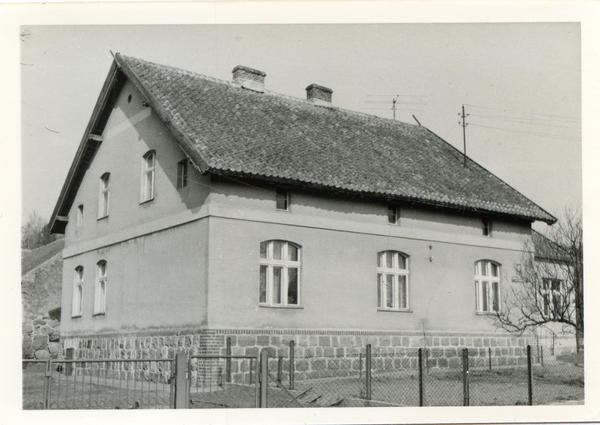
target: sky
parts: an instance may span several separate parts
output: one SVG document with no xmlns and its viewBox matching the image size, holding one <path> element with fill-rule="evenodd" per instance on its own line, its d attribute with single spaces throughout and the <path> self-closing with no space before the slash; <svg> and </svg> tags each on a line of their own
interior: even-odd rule
<svg viewBox="0 0 600 425">
<path fill-rule="evenodd" d="M 50 217 L 112 61 L 112 51 L 230 81 L 231 71 L 238 64 L 266 71 L 266 89 L 304 99 L 307 85 L 316 83 L 333 89 L 333 105 L 344 108 L 393 119 L 392 102 L 396 98 L 396 119 L 413 124 L 419 122 L 462 151 L 463 135 L 459 114 L 465 104 L 467 155 L 556 216 L 567 206 L 580 208 L 582 203 L 581 138 L 581 64 L 580 27 L 578 23 L 514 23 L 466 24 L 151 25 L 41 26 L 21 24 L 21 86 L 22 220 L 26 221 L 34 209 L 47 221 Z"/>
</svg>

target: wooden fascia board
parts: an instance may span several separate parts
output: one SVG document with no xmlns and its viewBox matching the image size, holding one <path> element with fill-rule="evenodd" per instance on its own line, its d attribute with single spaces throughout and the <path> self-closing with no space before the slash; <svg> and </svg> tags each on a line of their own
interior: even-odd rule
<svg viewBox="0 0 600 425">
<path fill-rule="evenodd" d="M 114 56 L 117 64 L 121 70 L 129 79 L 141 93 L 147 103 L 157 115 L 175 139 L 179 143 L 181 148 L 184 152 L 191 160 L 193 165 L 203 174 L 210 170 L 208 163 L 195 148 L 194 142 L 185 134 L 181 131 L 178 127 L 162 109 L 157 107 L 154 97 L 148 92 L 143 84 L 125 62 L 121 61 L 119 52 Z"/>
<path fill-rule="evenodd" d="M 62 188 L 56 205 L 50 220 L 52 233 L 64 233 L 64 225 L 62 231 L 58 230 L 56 224 L 59 215 L 63 216 L 67 215 L 71 205 L 68 205 L 67 199 L 72 190 L 77 190 L 74 186 L 78 174 L 86 171 L 87 167 L 82 167 L 82 161 L 85 156 L 87 149 L 91 147 L 97 149 L 101 141 L 101 136 L 91 133 L 98 119 L 104 109 L 107 105 L 111 92 L 111 88 L 115 85 L 118 72 L 117 64 L 113 61 L 87 126 L 72 164 Z M 89 143 L 91 141 L 93 142 L 93 146 Z"/>
</svg>

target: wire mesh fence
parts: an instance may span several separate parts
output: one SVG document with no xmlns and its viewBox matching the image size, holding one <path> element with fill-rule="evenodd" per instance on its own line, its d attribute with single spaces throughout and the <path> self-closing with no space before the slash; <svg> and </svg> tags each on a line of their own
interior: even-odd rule
<svg viewBox="0 0 600 425">
<path fill-rule="evenodd" d="M 39 362 L 23 361 L 23 409 L 135 409 L 150 408 L 157 409 L 172 407 L 173 388 L 171 380 L 172 360 L 85 360 L 81 361 L 69 360 L 51 360 Z"/>
<path fill-rule="evenodd" d="M 578 354 L 555 356 L 545 353 L 543 347 L 473 347 L 469 348 L 445 347 L 421 348 L 389 347 L 349 347 L 325 350 L 304 349 L 296 351 L 292 340 L 287 348 L 265 347 L 260 356 L 195 356 L 181 352 L 183 362 L 172 359 L 150 360 L 23 360 L 23 409 L 121 409 L 190 407 L 195 408 L 314 407 L 423 406 L 473 406 L 572 403 L 584 404 L 584 377 L 583 356 Z M 174 401 L 181 390 L 185 392 L 181 404 Z M 183 369 L 175 374 L 175 364 L 183 364 Z"/>
</svg>

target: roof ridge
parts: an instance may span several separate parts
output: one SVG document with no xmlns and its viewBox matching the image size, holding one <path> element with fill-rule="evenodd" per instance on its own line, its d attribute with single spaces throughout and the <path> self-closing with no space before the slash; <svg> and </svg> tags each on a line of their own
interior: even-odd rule
<svg viewBox="0 0 600 425">
<path fill-rule="evenodd" d="M 311 103 L 305 99 L 282 93 L 270 90 L 265 88 L 261 93 L 255 92 L 259 95 L 269 95 L 294 101 L 306 105 L 318 108 L 322 108 L 335 110 L 367 119 L 381 121 L 392 126 L 407 126 L 411 128 L 428 128 L 423 126 L 383 117 L 349 109 L 334 105 L 326 105 Z M 206 80 L 237 88 L 242 88 L 240 84 L 229 80 L 225 80 L 197 72 L 184 69 L 168 65 L 160 64 L 135 57 L 122 54 L 118 52 L 114 54 L 126 59 L 131 59 L 162 68 L 173 70 L 192 76 L 200 77 Z M 254 91 L 250 89 L 248 91 Z"/>
</svg>

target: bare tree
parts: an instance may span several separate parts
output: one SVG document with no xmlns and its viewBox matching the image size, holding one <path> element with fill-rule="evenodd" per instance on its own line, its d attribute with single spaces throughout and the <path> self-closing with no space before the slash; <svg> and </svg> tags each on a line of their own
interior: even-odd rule
<svg viewBox="0 0 600 425">
<path fill-rule="evenodd" d="M 562 324 L 564 331 L 574 332 L 576 336 L 578 353 L 583 347 L 584 321 L 583 308 L 583 232 L 581 215 L 577 212 L 567 208 L 561 219 L 544 235 L 534 231 L 530 242 L 526 243 L 525 252 L 520 263 L 515 266 L 518 282 L 513 283 L 503 294 L 502 309 L 495 314 L 496 324 L 509 332 L 519 333 L 552 323 Z"/>
<path fill-rule="evenodd" d="M 21 247 L 27 249 L 34 249 L 45 245 L 55 240 L 57 238 L 50 233 L 50 226 L 47 222 L 46 225 L 36 209 L 30 213 L 28 221 L 21 229 L 22 231 L 22 240 Z"/>
</svg>

